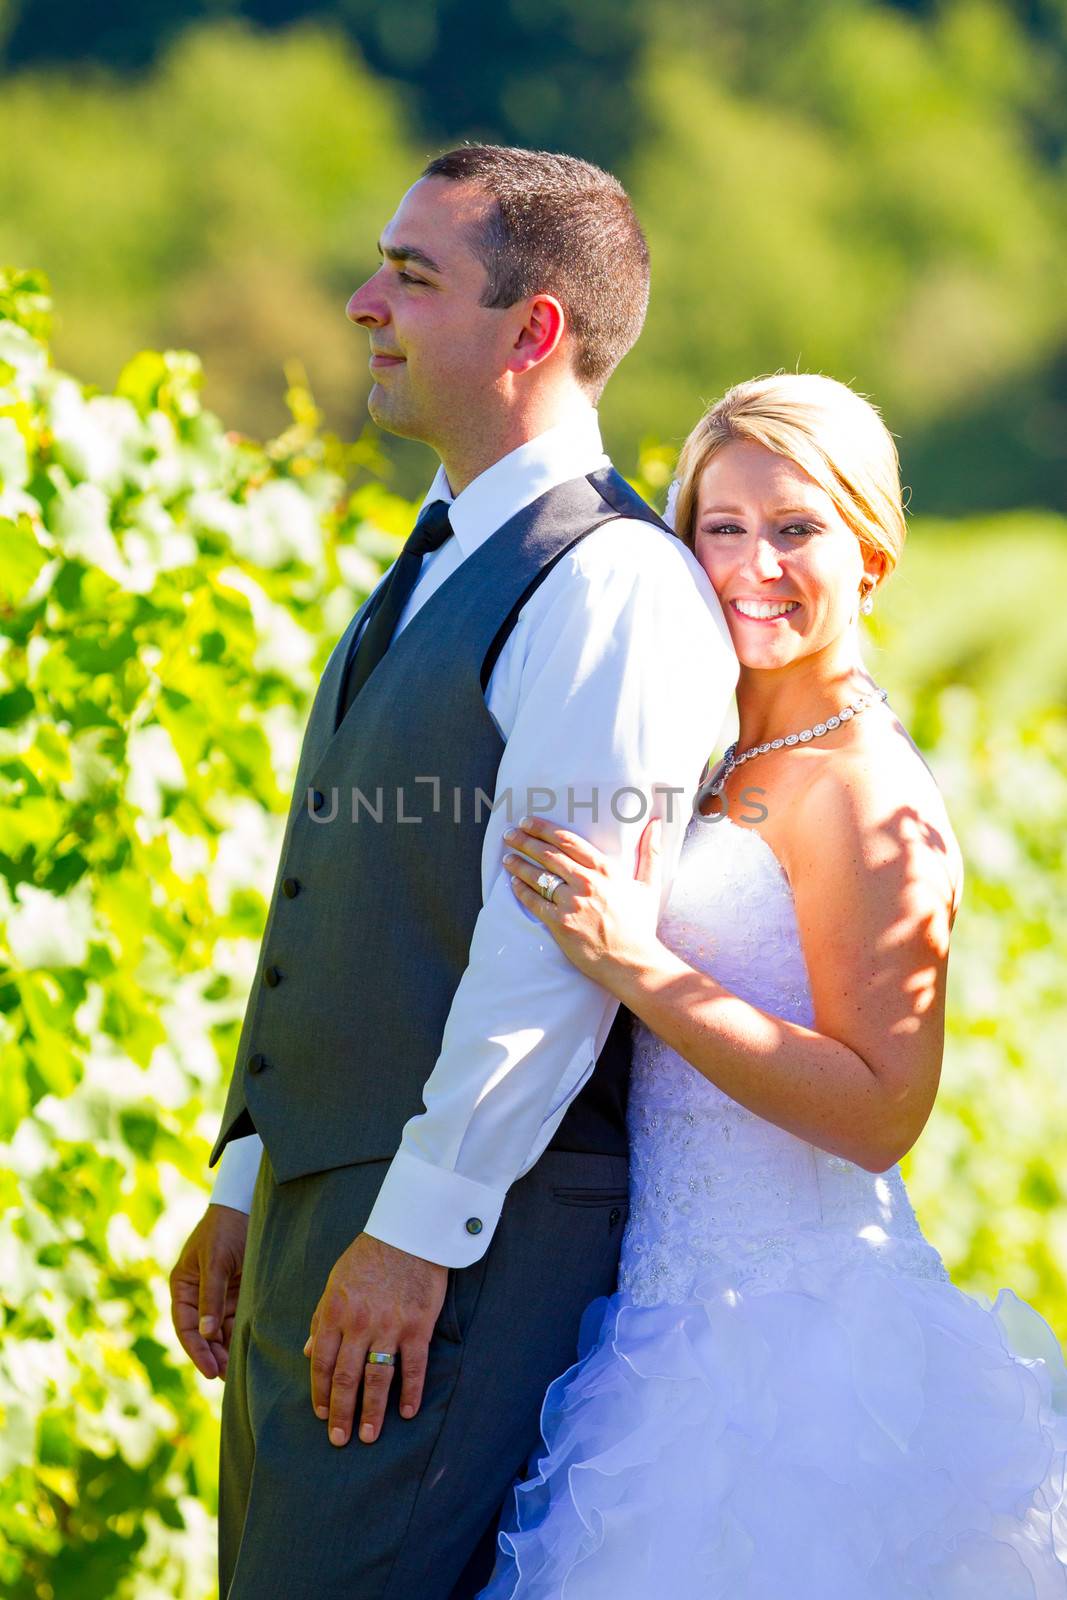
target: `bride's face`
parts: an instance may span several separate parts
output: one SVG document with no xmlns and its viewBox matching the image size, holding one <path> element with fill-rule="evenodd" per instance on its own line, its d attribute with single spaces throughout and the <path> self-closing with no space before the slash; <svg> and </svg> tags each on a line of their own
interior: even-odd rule
<svg viewBox="0 0 1067 1600">
<path fill-rule="evenodd" d="M 754 442 L 736 441 L 722 447 L 705 468 L 698 487 L 693 547 L 721 602 L 741 665 L 757 669 L 775 669 L 824 649 L 856 626 L 865 563 L 858 540 L 823 489 L 795 463 Z"/>
</svg>

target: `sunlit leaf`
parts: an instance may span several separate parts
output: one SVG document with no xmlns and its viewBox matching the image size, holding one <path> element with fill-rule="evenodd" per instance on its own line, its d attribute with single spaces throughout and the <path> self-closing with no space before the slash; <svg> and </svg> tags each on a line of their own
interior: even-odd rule
<svg viewBox="0 0 1067 1600">
<path fill-rule="evenodd" d="M 15 521 L 0 518 L 0 604 L 15 604 L 25 597 L 48 559 L 48 554 L 41 546 L 27 517 L 22 517 Z M 4 419 L 0 418 L 0 429 L 4 424 Z"/>
</svg>

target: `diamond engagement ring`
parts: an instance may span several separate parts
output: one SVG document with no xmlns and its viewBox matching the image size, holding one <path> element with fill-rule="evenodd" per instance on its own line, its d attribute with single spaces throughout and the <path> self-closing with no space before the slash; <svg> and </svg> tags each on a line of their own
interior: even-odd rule
<svg viewBox="0 0 1067 1600">
<path fill-rule="evenodd" d="M 395 1354 L 376 1351 L 370 1351 L 367 1355 L 366 1360 L 367 1364 L 371 1364 L 391 1366 L 395 1365 L 396 1358 Z"/>
<path fill-rule="evenodd" d="M 555 893 L 565 880 L 551 872 L 542 871 L 537 879 L 537 887 L 543 898 L 554 903 Z"/>
</svg>

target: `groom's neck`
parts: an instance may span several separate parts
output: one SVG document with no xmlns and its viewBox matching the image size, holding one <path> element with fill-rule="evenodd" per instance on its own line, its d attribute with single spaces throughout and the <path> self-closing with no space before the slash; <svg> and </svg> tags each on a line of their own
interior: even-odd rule
<svg viewBox="0 0 1067 1600">
<path fill-rule="evenodd" d="M 587 413 L 591 407 L 591 399 L 576 387 L 530 398 L 518 404 L 486 408 L 476 422 L 460 418 L 455 437 L 437 444 L 437 449 L 454 497 L 495 463 L 548 430 Z"/>
</svg>

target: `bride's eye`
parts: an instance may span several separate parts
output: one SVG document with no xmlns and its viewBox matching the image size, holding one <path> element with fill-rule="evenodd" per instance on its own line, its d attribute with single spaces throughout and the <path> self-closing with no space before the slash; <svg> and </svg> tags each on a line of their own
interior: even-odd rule
<svg viewBox="0 0 1067 1600">
<path fill-rule="evenodd" d="M 724 535 L 743 534 L 745 530 L 737 524 L 729 523 L 707 525 L 700 530 L 707 535 Z"/>
<path fill-rule="evenodd" d="M 799 522 L 787 526 L 783 531 L 786 533 L 796 534 L 802 537 L 811 537 L 819 531 L 816 527 L 808 523 Z"/>
</svg>

